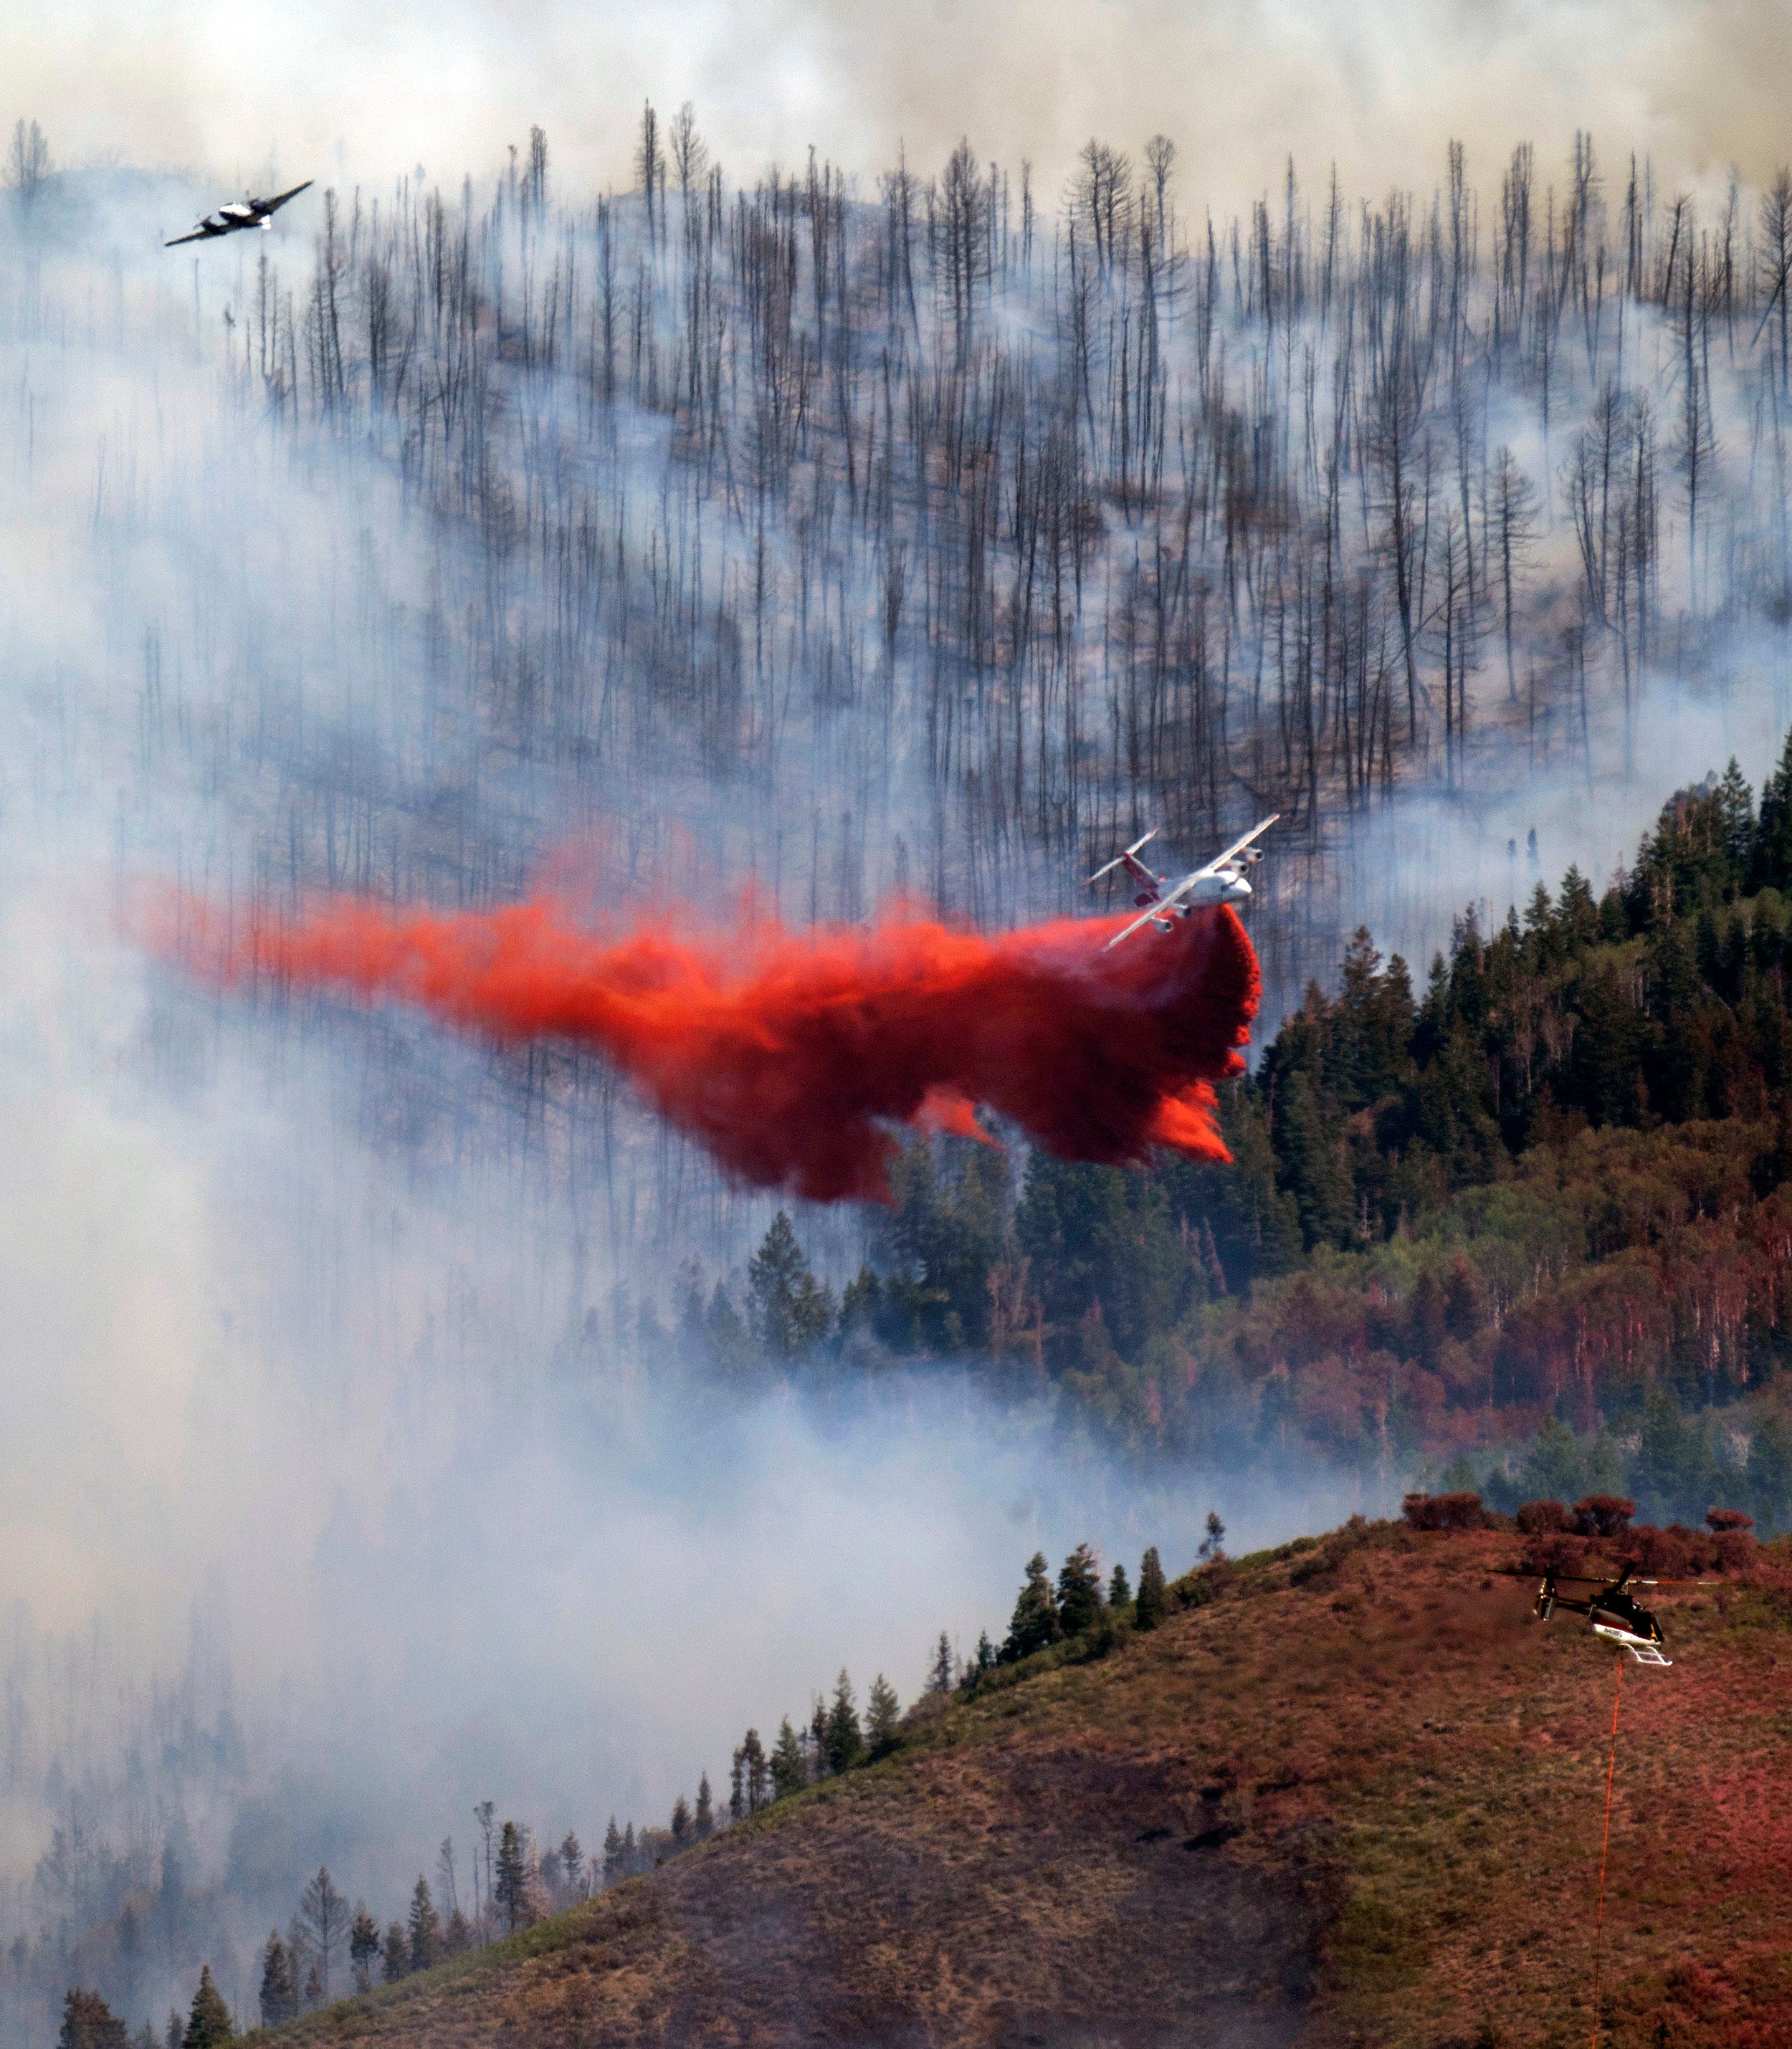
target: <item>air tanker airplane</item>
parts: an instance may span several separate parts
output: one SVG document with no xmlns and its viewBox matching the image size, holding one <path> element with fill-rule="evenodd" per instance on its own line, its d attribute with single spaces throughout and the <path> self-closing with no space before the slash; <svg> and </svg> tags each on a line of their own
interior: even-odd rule
<svg viewBox="0 0 1792 2049">
<path fill-rule="evenodd" d="M 235 231 L 253 228 L 271 229 L 271 216 L 288 201 L 308 189 L 313 181 L 308 180 L 301 185 L 270 198 L 247 197 L 242 201 L 227 203 L 200 220 L 192 232 L 165 243 L 164 247 L 173 247 L 202 239 L 214 239 Z"/>
<path fill-rule="evenodd" d="M 1172 929 L 1172 918 L 1189 916 L 1197 907 L 1242 901 L 1253 892 L 1242 870 L 1263 859 L 1262 850 L 1252 844 L 1280 818 L 1278 813 L 1264 819 L 1205 866 L 1185 875 L 1172 884 L 1168 876 L 1155 874 L 1137 857 L 1141 850 L 1156 835 L 1156 827 L 1087 879 L 1091 885 L 1121 867 L 1141 885 L 1134 903 L 1145 908 L 1139 917 L 1107 943 L 1110 950 L 1149 923 L 1166 933 Z"/>
</svg>

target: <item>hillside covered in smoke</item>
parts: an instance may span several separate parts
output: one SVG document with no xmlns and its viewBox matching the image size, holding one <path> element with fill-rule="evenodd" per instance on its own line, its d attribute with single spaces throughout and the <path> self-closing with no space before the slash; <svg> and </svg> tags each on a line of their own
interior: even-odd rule
<svg viewBox="0 0 1792 2049">
<path fill-rule="evenodd" d="M 1179 201 L 1172 143 L 1155 137 L 1141 161 L 1093 142 L 1061 198 L 959 150 L 935 177 L 898 166 L 864 192 L 822 165 L 737 189 L 709 164 L 689 108 L 664 127 L 647 111 L 634 193 L 573 205 L 553 192 L 545 136 L 493 190 L 325 196 L 314 260 L 301 282 L 239 259 L 225 356 L 244 391 L 311 445 L 370 445 L 437 519 L 446 578 L 388 628 L 423 636 L 439 689 L 472 715 L 489 768 L 539 792 L 550 776 L 584 808 L 552 823 L 619 822 L 628 864 L 664 885 L 753 877 L 787 909 L 851 919 L 892 886 L 983 920 L 1059 901 L 1079 869 L 1151 822 L 1190 847 L 1277 807 L 1312 848 L 1402 783 L 1434 778 L 1452 789 L 1552 764 L 1606 770 L 1665 675 L 1726 674 L 1740 623 L 1785 619 L 1788 582 L 1784 461 L 1792 185 L 1703 212 L 1632 161 L 1609 181 L 1588 138 L 1556 183 L 1522 147 L 1484 193 L 1453 149 L 1440 189 L 1362 205 L 1296 183 L 1229 223 Z M 406 896 L 502 888 L 540 848 L 475 801 L 447 846 L 418 812 L 433 780 L 411 738 L 363 764 L 355 800 L 294 788 L 257 863 L 263 888 L 375 881 Z"/>
<path fill-rule="evenodd" d="M 351 1892 L 391 1903 L 485 1798 L 593 1841 L 607 1812 L 663 1813 L 758 1709 L 849 1660 L 873 1672 L 987 1612 L 1023 1529 L 1133 1552 L 1152 1483 L 1191 1549 L 1222 1440 L 1184 1369 L 1189 1315 L 1250 1395 L 1251 1457 L 1267 1385 L 1286 1426 L 1228 1518 L 1266 1541 L 1390 1495 L 1417 1462 L 1495 1456 L 1429 1382 L 1489 1364 L 1501 1269 L 1452 1306 L 1403 1292 L 1452 1281 L 1451 1199 L 1532 1127 L 1509 1094 L 1461 1141 L 1452 1184 L 1406 1195 L 1413 1149 L 1326 1066 L 1339 1021 L 1321 1005 L 1270 1063 L 1355 1124 L 1341 1161 L 1279 1126 L 1235 1184 L 1268 1200 L 1258 1266 L 1217 1193 L 1184 1218 L 1139 1179 L 1153 1262 L 1129 1298 L 1031 1209 L 1026 1285 L 975 1211 L 1020 1215 L 1024 1156 L 917 1150 L 893 1211 L 796 1211 L 787 1235 L 593 1058 L 554 1044 L 499 1052 L 266 980 L 226 998 L 163 975 L 119 937 L 139 887 L 190 890 L 239 929 L 346 889 L 408 910 L 488 912 L 536 888 L 586 914 L 732 916 L 745 889 L 790 925 L 862 920 L 899 893 L 989 928 L 1074 906 L 1080 877 L 1149 826 L 1195 858 L 1271 809 L 1286 815 L 1250 917 L 1269 980 L 1265 1036 L 1364 920 L 1422 964 L 1467 901 L 1581 861 L 1598 884 L 1685 776 L 1737 751 L 1758 780 L 1785 722 L 1791 186 L 1695 194 L 1627 156 L 1471 169 L 1454 150 L 1413 192 L 1364 202 L 1303 169 L 1242 219 L 1209 216 L 1165 142 L 1090 146 L 1063 191 L 973 154 L 855 181 L 821 163 L 732 181 L 686 115 L 643 123 L 631 190 L 563 188 L 542 136 L 496 180 L 309 193 L 268 236 L 163 255 L 196 196 L 173 178 L 56 169 L 25 136 L 0 226 L 5 712 L 5 1275 L 14 1323 L 6 1473 L 5 1688 L 4 2013 L 20 2042 L 45 2042 L 72 1969 L 139 2018 L 187 1997 L 202 1950 L 239 2011 L 267 1926 L 325 1860 Z M 1565 1032 L 1580 971 L 1640 1001 L 1649 921 L 1584 931 L 1578 896 L 1499 958 Z M 1377 1429 L 1296 1291 L 1296 1267 L 1336 1254 L 1401 1383 Z M 1778 920 L 1742 871 L 1712 885 L 1712 961 L 1732 1026 L 1780 968 Z M 1502 896 L 1392 1058 L 1417 1090 L 1442 1036 L 1480 1028 Z M 1757 1301 L 1673 1383 L 1689 1413 L 1736 1393 L 1778 1339 Z M 811 1401 L 761 1302 L 826 1328 L 827 1386 Z M 1747 1468 L 1749 1448 L 1696 1420 L 1673 1486 Z M 1597 1087 L 1564 1046 L 1537 1067 L 1597 1121 Z M 1308 1343 L 1307 1402 L 1252 1348 Z M 1171 1481 L 1117 1478 L 1114 1445 L 1173 1456 Z M 1611 1462 L 1589 1407 L 1560 1462 Z M 1402 1204 L 1436 1243 L 1378 1251 Z M 1528 1424 L 1561 1390 L 1508 1388 Z M 1749 1118 L 1760 1173 L 1782 1141 Z M 1694 1093 L 1720 1113 L 1717 1056 Z"/>
</svg>

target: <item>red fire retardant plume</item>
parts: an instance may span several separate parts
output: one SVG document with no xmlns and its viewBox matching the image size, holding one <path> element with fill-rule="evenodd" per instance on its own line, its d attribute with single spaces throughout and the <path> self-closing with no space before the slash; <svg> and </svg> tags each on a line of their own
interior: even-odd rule
<svg viewBox="0 0 1792 2049">
<path fill-rule="evenodd" d="M 550 1037 L 591 1048 L 616 1063 L 667 1118 L 699 1140 L 741 1180 L 818 1200 L 886 1196 L 893 1124 L 977 1134 L 974 1106 L 1000 1113 L 1061 1159 L 1119 1164 L 1164 1145 L 1215 1161 L 1229 1157 L 1213 1123 L 1215 1079 L 1237 1072 L 1260 990 L 1257 961 L 1246 933 L 1229 908 L 1197 913 L 1165 935 L 1150 927 L 1105 953 L 1117 920 L 1065 920 L 987 937 L 904 914 L 866 929 L 797 932 L 751 920 L 723 931 L 662 923 L 617 937 L 594 935 L 553 902 L 534 901 L 486 914 L 405 915 L 356 900 L 327 900 L 290 921 L 264 921 L 227 940 L 189 906 L 173 947 L 190 966 L 231 983 L 266 974 L 293 985 L 412 1004 L 459 1029 L 505 1044 Z"/>
</svg>

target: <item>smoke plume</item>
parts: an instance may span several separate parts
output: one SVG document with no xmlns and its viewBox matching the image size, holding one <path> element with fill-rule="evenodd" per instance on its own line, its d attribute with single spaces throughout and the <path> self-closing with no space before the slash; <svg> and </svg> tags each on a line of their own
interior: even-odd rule
<svg viewBox="0 0 1792 2049">
<path fill-rule="evenodd" d="M 1238 1071 L 1259 995 L 1257 961 L 1248 936 L 1230 908 L 1202 912 L 1110 952 L 1102 948 L 1119 921 L 1060 920 L 989 938 L 901 912 L 869 928 L 795 934 L 773 920 L 706 933 L 689 915 L 655 924 L 612 937 L 587 931 L 551 901 L 534 900 L 484 913 L 403 915 L 357 900 L 335 900 L 230 936 L 204 912 L 182 922 L 172 944 L 187 963 L 232 985 L 265 974 L 286 984 L 410 1003 L 457 1028 L 507 1044 L 552 1037 L 598 1052 L 627 1074 L 659 1113 L 703 1144 L 738 1180 L 822 1202 L 888 1196 L 892 1124 L 972 1131 L 971 1106 L 987 1106 L 1060 1158 L 1114 1164 L 1134 1160 L 1156 1144 L 1223 1161 L 1227 1157 L 1212 1122 L 1213 1081 Z"/>
</svg>

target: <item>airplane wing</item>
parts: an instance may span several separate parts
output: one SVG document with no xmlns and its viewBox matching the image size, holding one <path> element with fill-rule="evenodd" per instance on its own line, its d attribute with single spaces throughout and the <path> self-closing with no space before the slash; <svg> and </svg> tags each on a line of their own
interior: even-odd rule
<svg viewBox="0 0 1792 2049">
<path fill-rule="evenodd" d="M 1219 869 L 1240 853 L 1279 818 L 1280 814 L 1274 814 L 1261 821 L 1211 861 L 1202 873 L 1211 873 Z"/>
<path fill-rule="evenodd" d="M 205 239 L 211 239 L 211 231 L 203 228 L 196 228 L 191 232 L 165 243 L 165 247 L 170 247 Z"/>
<path fill-rule="evenodd" d="M 1154 920 L 1159 918 L 1186 892 L 1192 877 L 1188 877 L 1174 888 L 1168 891 L 1124 929 L 1107 942 L 1103 951 L 1110 950 Z"/>
<path fill-rule="evenodd" d="M 300 185 L 259 203 L 259 211 L 264 214 L 271 214 L 293 198 L 309 189 L 314 181 L 308 179 Z"/>
</svg>

